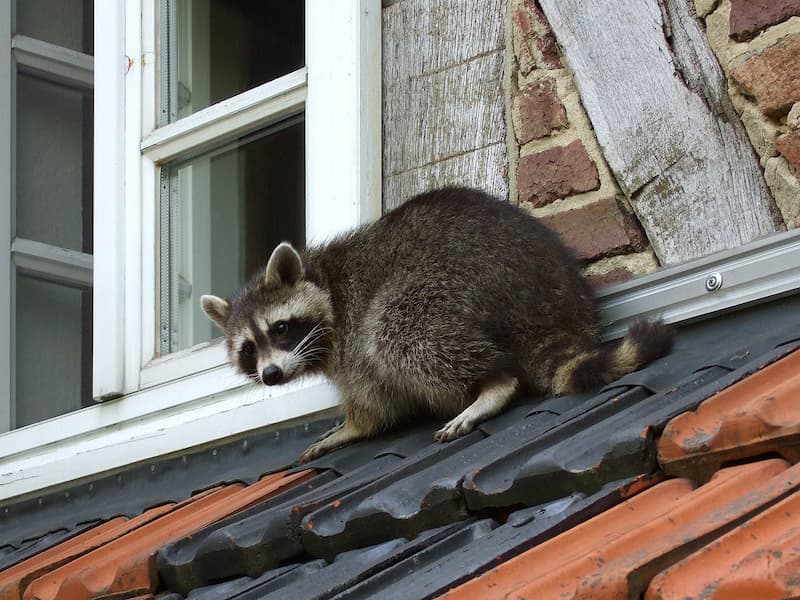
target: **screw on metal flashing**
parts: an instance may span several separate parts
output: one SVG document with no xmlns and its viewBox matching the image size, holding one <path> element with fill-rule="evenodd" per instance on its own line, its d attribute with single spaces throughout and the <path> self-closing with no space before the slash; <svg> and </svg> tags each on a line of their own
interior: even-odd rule
<svg viewBox="0 0 800 600">
<path fill-rule="evenodd" d="M 713 272 L 707 276 L 705 283 L 705 287 L 708 292 L 713 292 L 718 290 L 722 287 L 723 283 L 723 278 L 721 272 Z"/>
</svg>

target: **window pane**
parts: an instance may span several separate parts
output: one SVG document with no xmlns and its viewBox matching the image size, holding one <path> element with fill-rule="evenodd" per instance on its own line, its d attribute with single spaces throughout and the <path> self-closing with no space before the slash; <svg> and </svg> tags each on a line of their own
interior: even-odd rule
<svg viewBox="0 0 800 600">
<path fill-rule="evenodd" d="M 93 54 L 93 1 L 87 0 L 17 0 L 16 8 L 17 33 L 88 54 Z"/>
<path fill-rule="evenodd" d="M 235 291 L 248 276 L 265 264 L 271 250 L 284 239 L 302 246 L 305 237 L 304 128 L 302 116 L 298 116 L 241 139 L 225 147 L 189 160 L 164 167 L 162 173 L 162 236 L 167 235 L 169 241 L 167 248 L 162 241 L 161 353 L 172 352 L 214 339 L 220 335 L 202 311 L 199 300 L 201 295 L 209 293 L 225 297 Z"/>
<path fill-rule="evenodd" d="M 92 153 L 92 95 L 21 74 L 17 78 L 16 174 L 16 235 L 22 237 L 78 251 L 91 252 Z"/>
<path fill-rule="evenodd" d="M 91 402 L 91 292 L 50 283 L 19 274 L 16 281 L 16 426 L 20 427 L 78 409 Z"/>
<path fill-rule="evenodd" d="M 164 0 L 167 11 L 174 10 L 174 15 L 167 14 L 162 44 L 169 49 L 161 58 L 166 72 L 163 81 L 168 82 L 166 89 L 162 89 L 162 104 L 170 113 L 162 112 L 162 122 L 170 122 L 302 67 L 304 63 L 304 0 Z"/>
</svg>

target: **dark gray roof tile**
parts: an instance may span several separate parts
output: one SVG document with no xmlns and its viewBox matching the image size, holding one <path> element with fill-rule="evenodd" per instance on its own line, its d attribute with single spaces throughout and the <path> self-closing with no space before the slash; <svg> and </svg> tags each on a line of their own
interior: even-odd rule
<svg viewBox="0 0 800 600">
<path fill-rule="evenodd" d="M 433 443 L 399 463 L 376 480 L 338 497 L 306 516 L 302 523 L 302 542 L 308 554 L 328 559 L 346 550 L 372 544 L 395 537 L 412 537 L 424 530 L 467 518 L 468 513 L 458 486 L 459 474 L 470 453 L 470 446 L 483 439 L 482 432 L 474 431 L 468 435 L 448 443 Z M 436 486 L 449 480 L 451 485 Z"/>
<path fill-rule="evenodd" d="M 293 490 L 210 526 L 162 548 L 158 556 L 158 565 L 161 576 L 170 588 L 183 593 L 214 581 L 245 575 L 254 576 L 288 561 L 297 561 L 305 552 L 300 540 L 299 522 L 306 514 L 354 489 L 359 489 L 391 470 L 404 459 L 394 455 L 384 455 L 341 477 L 336 477 L 329 471 L 311 481 L 312 487 L 303 486 L 301 495 Z"/>
</svg>

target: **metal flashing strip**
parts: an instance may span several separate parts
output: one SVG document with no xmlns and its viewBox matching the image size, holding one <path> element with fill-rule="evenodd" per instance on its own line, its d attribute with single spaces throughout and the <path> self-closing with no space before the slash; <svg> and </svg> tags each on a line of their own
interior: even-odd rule
<svg viewBox="0 0 800 600">
<path fill-rule="evenodd" d="M 800 288 L 800 230 L 794 230 L 755 241 L 742 247 L 725 251 L 681 265 L 666 268 L 656 273 L 600 290 L 597 296 L 604 325 L 604 339 L 614 339 L 622 336 L 632 322 L 641 317 L 662 317 L 666 323 L 676 323 L 707 316 L 727 310 L 789 293 Z"/>
</svg>

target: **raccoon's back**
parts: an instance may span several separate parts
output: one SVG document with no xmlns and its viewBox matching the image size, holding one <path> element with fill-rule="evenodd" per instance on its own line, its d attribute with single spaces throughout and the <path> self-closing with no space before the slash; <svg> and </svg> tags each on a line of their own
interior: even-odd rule
<svg viewBox="0 0 800 600">
<path fill-rule="evenodd" d="M 562 326 L 576 331 L 594 327 L 594 314 L 590 290 L 580 275 L 575 259 L 553 232 L 523 210 L 476 190 L 461 188 L 447 188 L 418 195 L 371 224 L 328 245 L 319 251 L 318 260 L 329 281 L 335 303 L 346 304 L 349 312 L 359 312 L 379 290 L 401 283 L 407 288 L 415 283 L 429 291 L 420 301 L 447 304 L 454 314 L 470 321 L 466 326 L 476 326 L 475 321 L 496 327 L 499 333 L 509 333 L 509 329 Z M 438 291 L 432 299 L 430 290 Z"/>
</svg>

